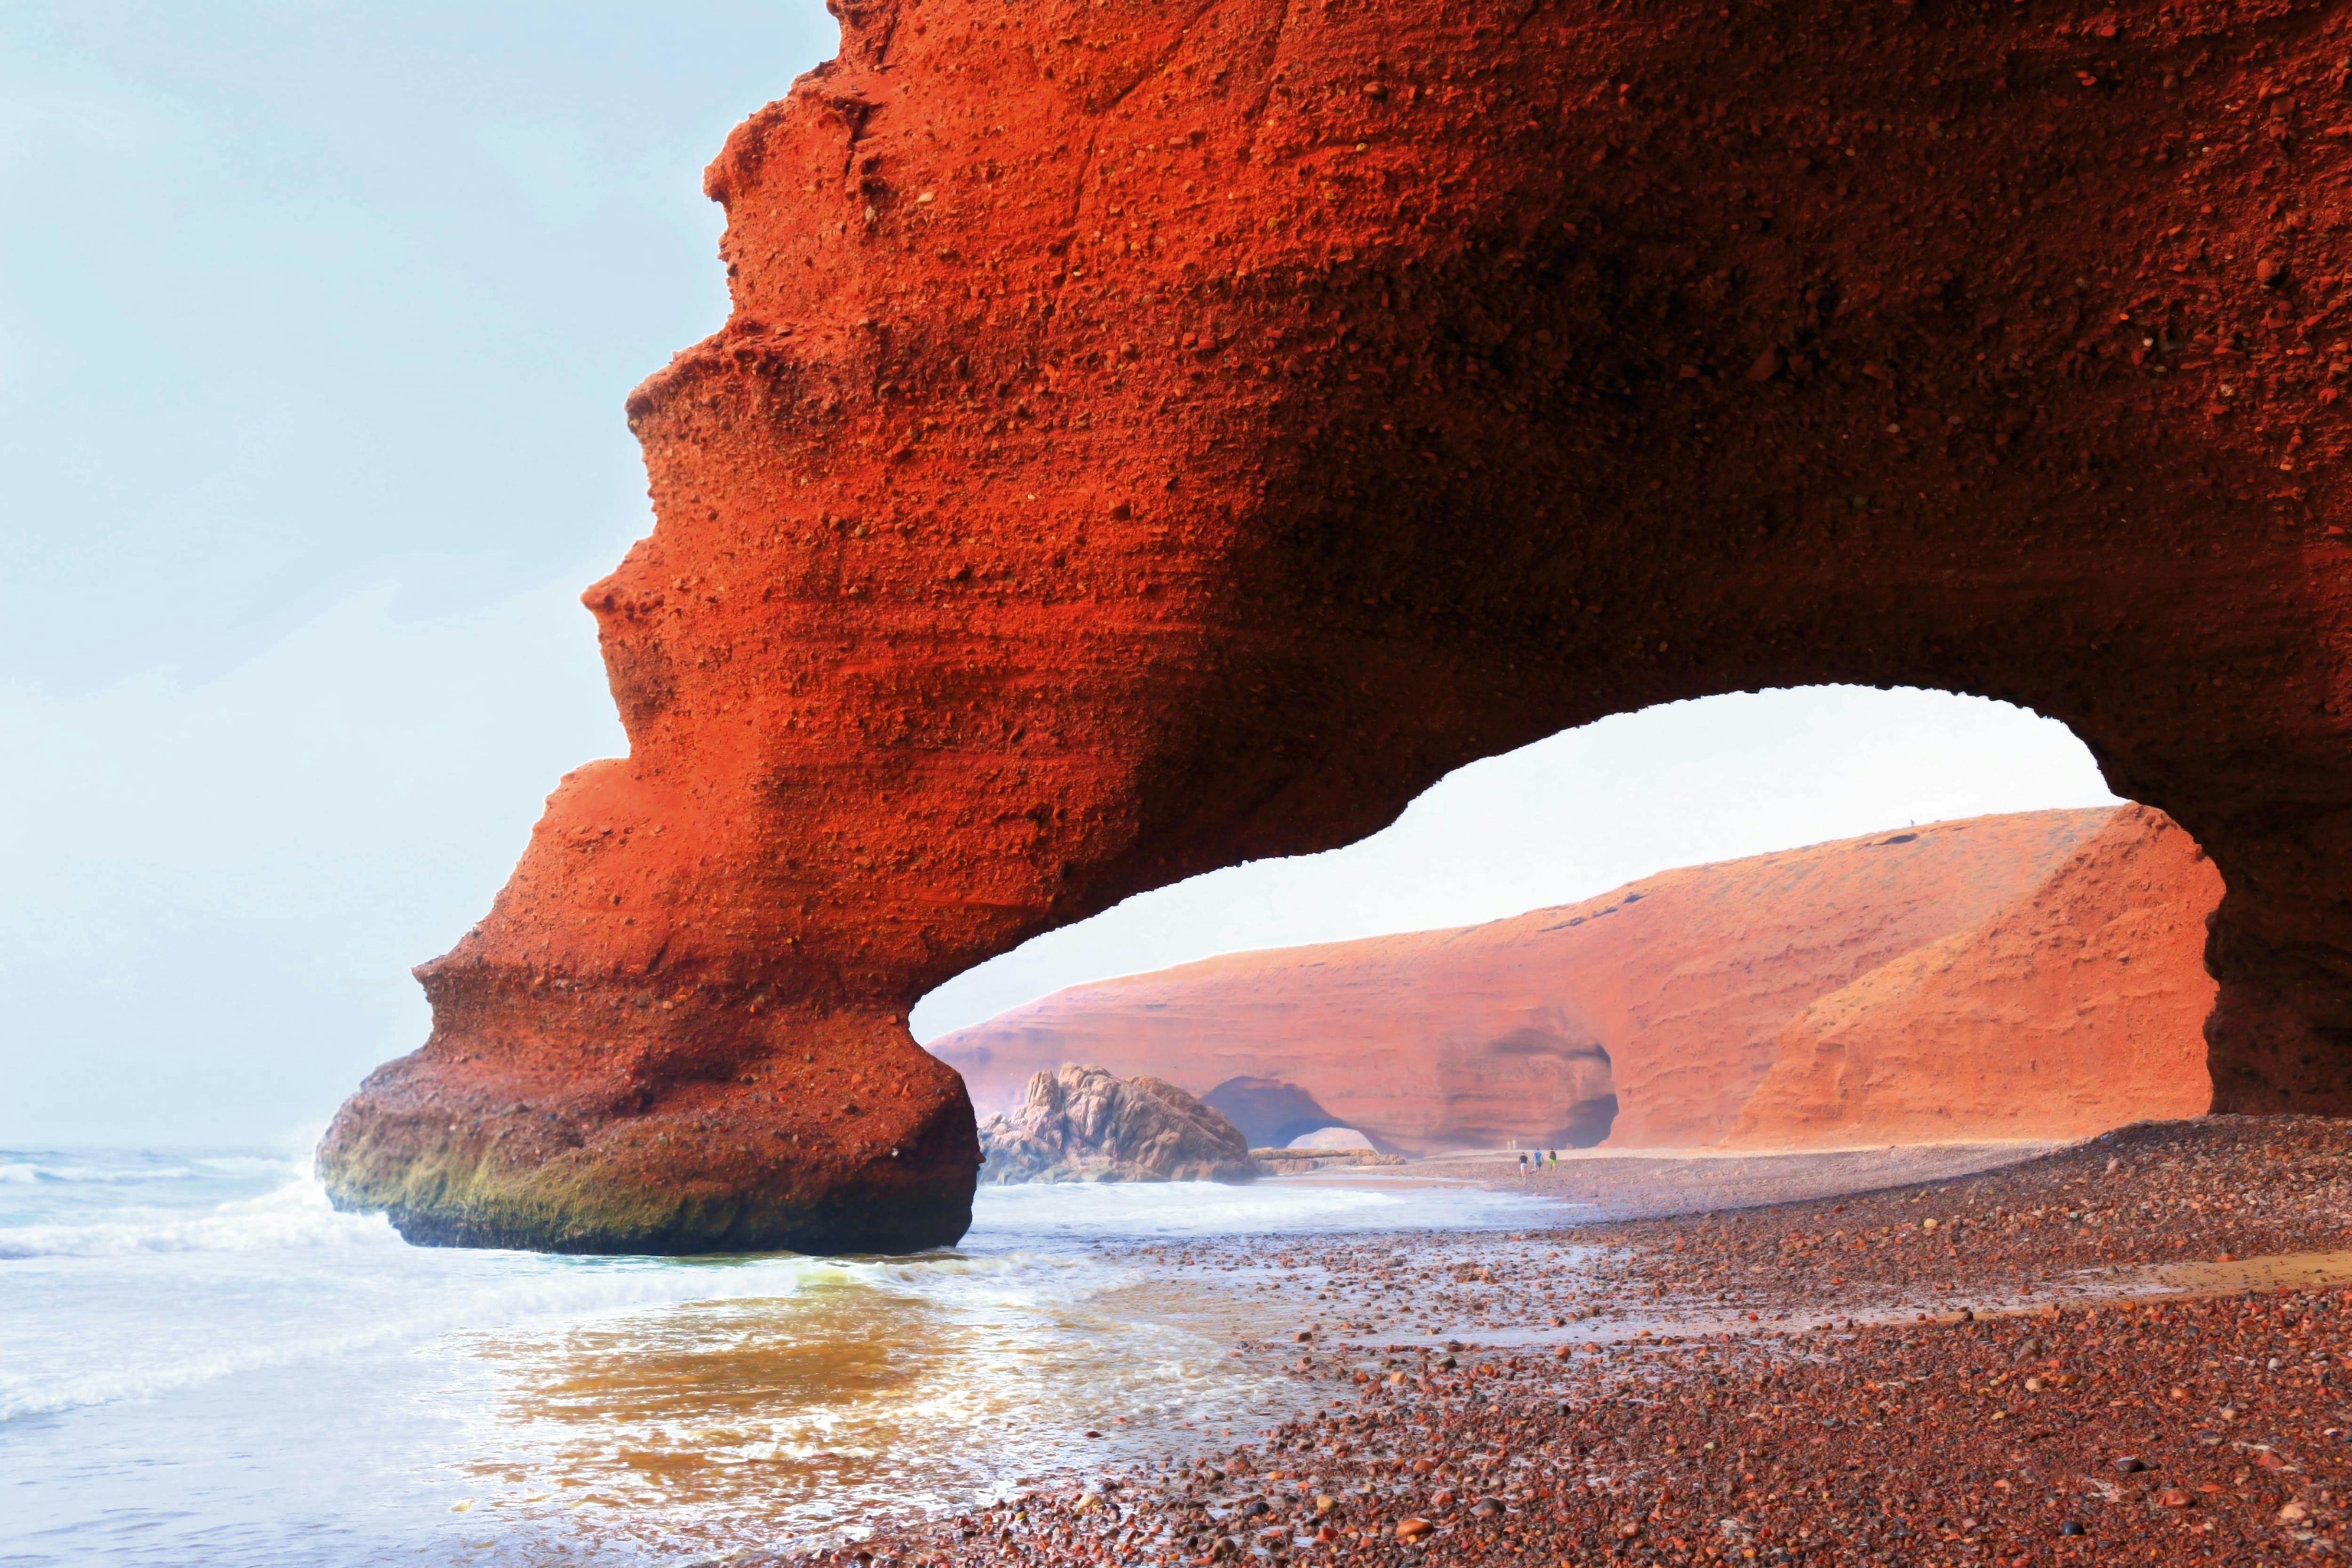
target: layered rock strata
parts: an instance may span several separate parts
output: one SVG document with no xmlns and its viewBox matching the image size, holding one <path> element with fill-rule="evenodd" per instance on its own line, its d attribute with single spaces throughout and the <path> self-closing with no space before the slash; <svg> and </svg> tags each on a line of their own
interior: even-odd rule
<svg viewBox="0 0 2352 1568">
<path fill-rule="evenodd" d="M 730 320 L 631 395 L 658 525 L 589 596 L 631 750 L 567 778 L 486 921 L 425 972 L 435 1033 L 345 1107 L 320 1155 L 339 1202 L 392 1205 L 417 1234 L 593 1247 L 946 1239 L 959 1226 L 977 1151 L 960 1089 L 908 1038 L 904 1010 L 949 974 L 1135 891 L 1243 858 L 1330 847 L 1371 832 L 1446 770 L 1611 713 L 1724 690 L 1844 681 L 1982 692 L 2055 716 L 2084 736 L 2118 794 L 2166 809 L 2208 849 L 2229 888 L 2211 932 L 2213 1073 L 2231 1108 L 2352 1109 L 2352 541 L 2344 534 L 2339 226 L 2352 141 L 2330 136 L 2347 49 L 2331 8 L 2196 4 L 2063 18 L 2021 5 L 1350 4 L 841 0 L 842 53 L 735 130 L 705 180 L 726 211 Z"/>
<path fill-rule="evenodd" d="M 1318 1108 L 1327 1122 L 1361 1129 L 1383 1145 L 1418 1153 L 1469 1146 L 1686 1148 L 1715 1143 L 1739 1127 L 1761 1085 L 1790 1079 L 1790 1022 L 1912 956 L 2020 911 L 2087 847 L 2114 837 L 2133 845 L 2159 822 L 2170 843 L 2187 839 L 2156 813 L 2037 812 L 1927 825 L 1755 858 L 1667 871 L 1594 899 L 1478 926 L 1251 952 L 1068 989 L 929 1043 L 985 1110 L 1014 1101 L 1033 1072 L 1066 1059 L 1099 1061 L 1119 1073 L 1154 1073 L 1222 1103 L 1234 1081 L 1259 1086 L 1255 1100 Z M 1934 1105 L 1969 1070 L 1948 1058 L 1983 1042 L 1958 1030 L 1913 1041 L 1904 1092 Z M 2171 1026 L 2150 1048 L 2205 1094 L 2198 1019 L 2109 1012 L 2103 1018 Z M 2202 983 L 2194 954 L 2175 942 L 2146 952 L 2146 984 Z M 2118 1065 L 2119 1040 L 2084 1041 L 2068 1082 L 2096 1081 Z M 2132 1120 L 2142 1081 L 2119 1078 L 2104 1106 L 2116 1121 Z M 2077 1018 L 2065 968 L 2036 1005 Z M 1940 1136 L 1965 1136 L 1991 1100 L 1964 1100 Z M 1805 1116 L 1757 1133 L 1818 1142 Z M 2200 926 L 2219 889 L 2204 888 L 2204 907 L 2184 912 Z"/>
<path fill-rule="evenodd" d="M 1097 1066 L 1067 1063 L 1055 1071 L 1039 1071 L 1030 1079 L 1023 1104 L 982 1124 L 980 1136 L 985 1161 L 984 1180 L 996 1184 L 1076 1182 L 1249 1181 L 1258 1173 L 1247 1142 L 1231 1121 L 1173 1085 L 1146 1075 L 1125 1080 Z"/>
<path fill-rule="evenodd" d="M 1742 1109 L 1728 1143 L 1761 1147 L 2083 1136 L 2133 1120 L 2201 1116 L 2213 1100 L 2201 1031 L 2215 990 L 2200 962 L 2208 919 L 2223 892 L 2211 863 L 2179 827 L 2146 807 L 2129 806 L 2024 896 L 1984 921 L 1906 954 L 1805 1007 L 1778 1035 L 1771 1068 Z"/>
</svg>

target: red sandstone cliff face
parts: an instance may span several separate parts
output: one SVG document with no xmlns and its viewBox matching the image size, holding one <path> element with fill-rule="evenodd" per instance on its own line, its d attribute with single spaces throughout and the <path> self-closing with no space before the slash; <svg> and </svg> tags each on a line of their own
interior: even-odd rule
<svg viewBox="0 0 2352 1568">
<path fill-rule="evenodd" d="M 1101 1062 L 1122 1074 L 1152 1073 L 1202 1095 L 1237 1077 L 1282 1080 L 1304 1091 L 1326 1115 L 1410 1152 L 1501 1142 L 1572 1146 L 1685 1147 L 1713 1143 L 1739 1125 L 1760 1085 L 1781 1071 L 1789 1020 L 1905 959 L 2010 911 L 2089 843 L 2115 837 L 2107 810 L 1979 817 L 1661 874 L 1593 900 L 1472 927 L 1225 957 L 1065 991 L 929 1043 L 931 1050 L 960 1071 L 983 1110 L 1016 1102 L 1031 1073 L 1069 1061 Z M 1916 1092 L 1931 1103 L 1950 1078 L 1937 1040 L 1916 1051 Z M 2201 1085 L 2200 1011 L 2165 1042 Z M 2149 955 L 2153 975 L 2196 958 L 2175 943 Z M 1244 1126 L 1255 1142 L 1280 1130 Z"/>
<path fill-rule="evenodd" d="M 905 1008 L 957 970 L 1135 891 L 1240 858 L 1324 848 L 1371 832 L 1446 770 L 1617 710 L 1766 684 L 1916 683 L 2016 700 L 2074 726 L 2122 795 L 2162 805 L 2207 847 L 2229 885 L 2210 941 L 2216 1083 L 2227 1109 L 2352 1108 L 2352 551 L 2341 490 L 2348 432 L 2331 365 L 2352 331 L 2336 251 L 2352 142 L 2337 137 L 2347 15 L 2323 5 L 2138 6 L 2080 19 L 2019 5 L 1357 3 L 841 0 L 842 54 L 735 130 L 705 180 L 726 210 L 730 319 L 629 397 L 659 524 L 590 595 L 630 754 L 571 774 L 486 921 L 423 972 L 436 1026 L 424 1048 L 372 1076 L 331 1129 L 319 1164 L 338 1202 L 389 1208 L 414 1235 L 580 1247 L 914 1244 L 959 1233 L 978 1152 L 961 1086 L 907 1037 Z"/>
<path fill-rule="evenodd" d="M 2141 1118 L 2203 1115 L 2212 1102 L 2201 1030 L 2215 988 L 2200 963 L 2208 917 L 2222 895 L 2220 875 L 2185 833 L 2158 812 L 2129 805 L 2023 897 L 1980 922 L 1898 958 L 1805 1008 L 1780 1031 L 1771 1068 L 1742 1110 L 1728 1142 L 1744 1146 L 1831 1146 L 1972 1138 L 2061 1138 L 2084 1135 Z"/>
</svg>

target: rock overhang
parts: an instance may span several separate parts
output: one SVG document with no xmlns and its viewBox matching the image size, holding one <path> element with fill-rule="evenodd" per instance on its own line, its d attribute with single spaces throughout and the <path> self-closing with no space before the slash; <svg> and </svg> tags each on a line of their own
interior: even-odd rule
<svg viewBox="0 0 2352 1568">
<path fill-rule="evenodd" d="M 2003 9 L 1859 16 L 1831 3 L 1759 12 L 1238 4 L 1187 14 L 1137 2 L 1024 12 L 936 2 L 844 9 L 842 57 L 738 128 L 706 180 L 727 208 L 731 321 L 630 395 L 659 523 L 592 597 L 631 754 L 567 778 L 491 916 L 429 973 L 434 1037 L 345 1108 L 320 1166 L 342 1201 L 511 1215 L 505 1237 L 641 1238 L 637 1220 L 698 1183 L 725 1196 L 664 1243 L 733 1245 L 726 1204 L 773 1205 L 764 1237 L 831 1235 L 820 1216 L 930 1212 L 923 1235 L 952 1239 L 977 1154 L 960 1084 L 906 1037 L 905 1007 L 937 982 L 1029 935 L 1199 869 L 1360 837 L 1450 767 L 1618 710 L 1759 685 L 1913 683 L 2003 698 L 2064 721 L 2091 745 L 2116 792 L 2165 808 L 2210 852 L 2229 888 L 2211 930 L 2213 1071 L 2224 1108 L 2335 1110 L 2352 1090 L 2352 921 L 2336 874 L 2352 852 L 2346 647 L 2352 553 L 2339 519 L 2336 292 L 2323 245 L 2352 151 L 2311 122 L 2337 77 L 2324 26 L 2270 30 L 2224 7 L 2173 8 L 2101 37 Z M 506 1083 L 573 1084 L 580 1148 L 559 1148 Z"/>
</svg>

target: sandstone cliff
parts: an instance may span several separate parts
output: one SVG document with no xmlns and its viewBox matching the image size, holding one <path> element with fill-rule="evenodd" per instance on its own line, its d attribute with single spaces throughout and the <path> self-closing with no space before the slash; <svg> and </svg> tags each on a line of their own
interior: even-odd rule
<svg viewBox="0 0 2352 1568">
<path fill-rule="evenodd" d="M 1235 955 L 1070 989 L 929 1043 L 988 1110 L 1012 1102 L 1032 1072 L 1074 1058 L 1168 1078 L 1226 1110 L 1255 1144 L 1279 1143 L 1317 1125 L 1345 1124 L 1408 1152 L 1516 1140 L 1546 1146 L 1685 1147 L 1713 1143 L 1729 1133 L 1780 1056 L 1790 1019 L 1906 955 L 1973 929 L 2032 893 L 2092 840 L 2130 842 L 2163 823 L 2165 858 L 2187 840 L 2158 814 L 2084 809 L 1954 821 L 1658 875 L 1595 900 L 1474 927 Z M 2193 1073 L 2200 1058 L 2194 1011 L 2133 1016 L 2174 1031 L 2151 1057 Z M 2190 998 L 2197 954 L 2176 941 L 2142 966 Z M 2136 1079 L 2108 1103 L 2137 1103 Z M 2164 920 L 2202 920 L 2164 902 Z M 1931 1083 L 1936 1047 L 1918 1053 Z"/>
<path fill-rule="evenodd" d="M 2352 140 L 2333 137 L 2345 47 L 2332 14 L 2195 3 L 2077 19 L 2020 5 L 1348 4 L 843 0 L 840 54 L 739 125 L 705 174 L 724 209 L 729 320 L 627 397 L 658 523 L 589 595 L 628 752 L 569 774 L 482 922 L 422 971 L 434 1032 L 347 1102 L 319 1152 L 337 1202 L 390 1210 L 413 1236 L 588 1248 L 924 1246 L 967 1224 L 978 1148 L 963 1087 L 908 1037 L 907 1008 L 950 975 L 1050 928 L 1201 869 L 1360 838 L 1451 769 L 1615 712 L 1727 690 L 1836 682 L 1929 686 L 2020 702 L 2082 734 L 2118 794 L 2163 806 L 2209 850 L 2229 884 L 2210 943 L 2216 1084 L 2234 1110 L 2352 1109 L 2352 441 L 2327 346 L 2347 332 L 2336 236 Z M 1624 1005 L 1520 1020 L 1556 1132 L 1614 1029 L 1671 1038 L 1670 1019 Z M 1703 1134 L 1730 1115 L 1715 1088 L 1628 1058 L 1618 1088 L 1643 1138 Z M 1761 1009 L 1728 1024 L 1751 1068 L 1767 1057 Z"/>
<path fill-rule="evenodd" d="M 2212 1101 L 2201 1029 L 2216 988 L 2202 965 L 2207 918 L 2221 895 L 2221 877 L 2186 833 L 2158 812 L 2129 805 L 2028 893 L 1984 921 L 1907 953 L 1804 1008 L 1780 1032 L 1772 1068 L 1743 1110 L 1729 1142 L 1742 1146 L 1843 1145 L 1970 1138 L 2059 1138 L 2085 1134 L 2138 1118 L 2200 1116 Z"/>
<path fill-rule="evenodd" d="M 979 1131 L 985 1161 L 982 1180 L 1001 1184 L 1032 1182 L 1248 1181 L 1257 1173 L 1247 1143 L 1231 1121 L 1175 1086 L 1148 1075 L 1123 1080 L 1099 1067 L 1066 1063 L 1057 1070 L 1034 1073 L 1022 1105 L 982 1124 Z"/>
</svg>

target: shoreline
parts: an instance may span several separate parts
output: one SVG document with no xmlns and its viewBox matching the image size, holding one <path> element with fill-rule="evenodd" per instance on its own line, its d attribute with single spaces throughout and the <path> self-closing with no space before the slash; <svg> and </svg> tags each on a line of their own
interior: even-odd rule
<svg viewBox="0 0 2352 1568">
<path fill-rule="evenodd" d="M 1580 1203 L 1610 1218 L 1664 1217 L 1846 1196 L 1887 1186 L 1959 1179 L 2053 1153 L 2084 1141 L 2019 1140 L 1787 1151 L 1665 1150 L 1578 1151 L 1557 1166 L 1520 1175 L 1512 1151 L 1456 1152 L 1426 1158 L 1410 1168 L 1434 1180 L 1471 1181 L 1488 1188 Z"/>
<path fill-rule="evenodd" d="M 1174 1268 L 1236 1272 L 1293 1305 L 1297 1328 L 1235 1349 L 1298 1383 L 1302 1413 L 1255 1441 L 1076 1478 L 950 1519 L 788 1554 L 797 1562 L 955 1565 L 1011 1561 L 1171 1567 L 1253 1558 L 1297 1563 L 2246 1563 L 2339 1554 L 2352 1441 L 2352 1125 L 2312 1118 L 2223 1118 L 2137 1125 L 2027 1158 L 1861 1190 L 1672 1214 L 1601 1215 L 1506 1232 L 1433 1232 L 1165 1243 L 1131 1250 Z"/>
<path fill-rule="evenodd" d="M 2071 1142 L 2020 1140 L 1773 1152 L 1745 1150 L 1580 1150 L 1563 1153 L 1559 1166 L 1521 1174 L 1515 1152 L 1499 1150 L 1451 1151 L 1388 1165 L 1351 1165 L 1336 1162 L 1318 1170 L 1265 1174 L 1258 1181 L 1281 1186 L 1318 1185 L 1387 1191 L 1465 1185 L 1551 1201 L 1574 1213 L 1576 1222 L 1713 1212 L 1847 1194 L 1881 1186 L 1974 1174 L 2072 1147 Z"/>
</svg>

